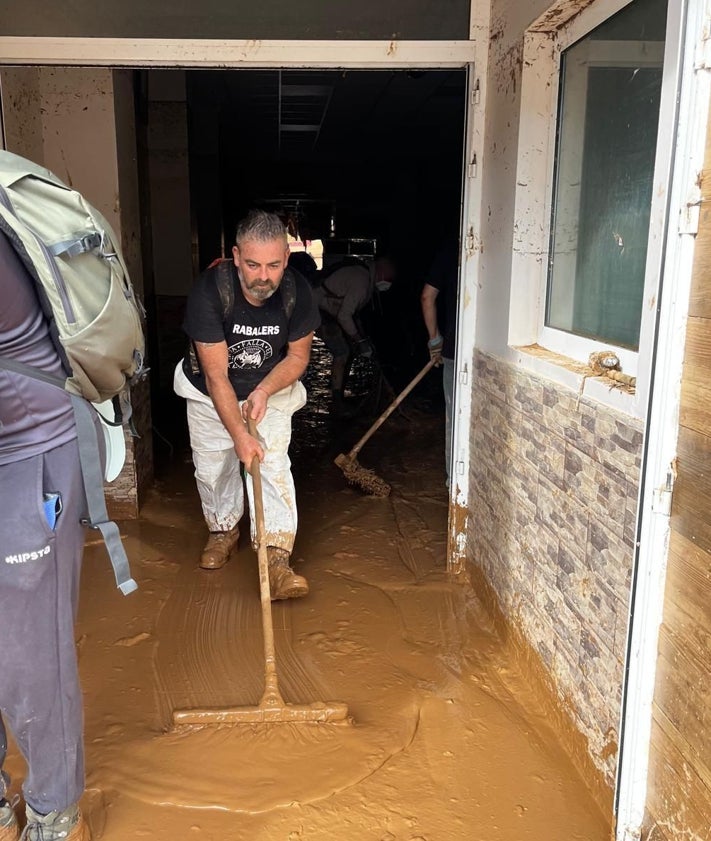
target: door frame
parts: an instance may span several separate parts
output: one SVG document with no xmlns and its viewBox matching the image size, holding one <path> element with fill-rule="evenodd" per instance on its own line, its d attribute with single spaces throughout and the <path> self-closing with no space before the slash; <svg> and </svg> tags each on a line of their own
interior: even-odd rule
<svg viewBox="0 0 711 841">
<path fill-rule="evenodd" d="M 461 241 L 463 245 L 460 279 L 459 335 L 456 366 L 458 386 L 455 395 L 452 435 L 456 481 L 451 482 L 447 550 L 447 570 L 458 574 L 465 566 L 469 492 L 468 479 L 469 435 L 471 408 L 471 364 L 474 346 L 474 330 L 462 330 L 462 324 L 475 324 L 477 253 L 466 245 L 472 241 L 472 231 L 479 230 L 479 212 L 481 201 L 481 179 L 467 178 L 467 161 L 476 160 L 475 148 L 483 136 L 484 109 L 483 95 L 474 103 L 474 59 L 477 54 L 485 57 L 488 51 L 488 20 L 478 20 L 473 12 L 476 0 L 472 0 L 471 40 L 435 41 L 214 40 L 210 39 L 178 40 L 157 39 L 0 37 L 0 65 L 59 66 L 93 66 L 153 69 L 163 68 L 266 69 L 272 68 L 295 69 L 461 69 L 468 72 L 466 130 L 464 145 Z"/>
<path fill-rule="evenodd" d="M 615 798 L 615 841 L 639 841 L 644 824 L 648 794 L 649 761 L 659 633 L 663 615 L 673 486 L 675 477 L 680 404 L 680 393 L 695 244 L 701 201 L 699 177 L 703 170 L 711 85 L 711 47 L 706 32 L 711 9 L 711 0 L 683 0 L 678 31 L 666 35 L 675 38 L 680 62 L 676 124 L 668 186 L 668 223 L 662 235 L 664 260 L 657 304 L 657 319 L 645 431 L 636 534 L 636 549 L 630 607 Z"/>
<path fill-rule="evenodd" d="M 0 36 L 0 64 L 131 67 L 188 69 L 193 68 L 252 68 L 365 69 L 405 69 L 421 67 L 438 68 L 461 68 L 473 61 L 473 42 L 468 40 L 446 41 L 263 40 L 213 39 L 172 40 L 151 38 L 139 39 L 61 37 L 55 38 Z"/>
</svg>

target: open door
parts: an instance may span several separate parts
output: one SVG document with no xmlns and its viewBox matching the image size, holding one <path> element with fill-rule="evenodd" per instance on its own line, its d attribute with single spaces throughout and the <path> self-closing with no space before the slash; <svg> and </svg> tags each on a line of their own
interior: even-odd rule
<svg viewBox="0 0 711 841">
<path fill-rule="evenodd" d="M 477 281 L 481 251 L 479 239 L 476 233 L 481 203 L 481 184 L 477 164 L 477 154 L 483 134 L 484 108 L 475 66 L 472 62 L 467 67 L 467 92 L 463 150 L 461 227 L 460 232 L 460 259 L 454 389 L 448 547 L 448 570 L 456 574 L 463 571 L 466 557 L 466 539 L 469 515 L 469 476 L 470 438 L 469 434 L 472 406 L 472 369 L 476 330 Z"/>
<path fill-rule="evenodd" d="M 691 386 L 700 373 L 702 390 L 706 380 L 705 363 L 699 369 L 697 351 L 708 328 L 708 310 L 703 304 L 707 224 L 699 222 L 701 206 L 707 199 L 708 152 L 704 161 L 711 82 L 708 73 L 698 73 L 700 48 L 698 38 L 707 26 L 707 4 L 701 0 L 692 0 L 668 18 L 667 48 L 670 61 L 678 62 L 675 119 L 670 120 L 670 169 L 668 215 L 664 231 L 664 258 L 662 282 L 658 297 L 656 333 L 642 467 L 621 725 L 616 798 L 616 841 L 637 841 L 652 819 L 659 825 L 650 830 L 648 838 L 701 837 L 691 830 L 705 831 L 709 823 L 698 818 L 711 801 L 708 784 L 693 787 L 694 777 L 708 775 L 706 760 L 697 761 L 698 746 L 693 721 L 695 709 L 704 710 L 703 689 L 709 681 L 708 655 L 696 653 L 692 642 L 703 637 L 703 622 L 686 619 L 704 593 L 705 579 L 692 571 L 705 562 L 704 532 L 708 509 L 703 468 L 707 437 L 704 402 Z M 678 471 L 679 494 L 671 502 Z M 697 304 L 689 306 L 691 288 Z M 699 410 L 689 411 L 695 397 Z M 683 634 L 693 633 L 686 646 Z"/>
</svg>

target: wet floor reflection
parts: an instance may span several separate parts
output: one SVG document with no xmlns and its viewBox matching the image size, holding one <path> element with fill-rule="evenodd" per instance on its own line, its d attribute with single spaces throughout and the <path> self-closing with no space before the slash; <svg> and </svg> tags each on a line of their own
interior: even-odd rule
<svg viewBox="0 0 711 841">
<path fill-rule="evenodd" d="M 345 393 L 346 400 L 349 410 L 350 420 L 334 419 L 330 411 L 331 403 L 331 391 L 330 384 L 332 356 L 320 339 L 315 336 L 309 365 L 302 380 L 308 392 L 308 404 L 293 417 L 291 454 L 293 458 L 313 450 L 318 451 L 328 449 L 335 438 L 352 428 L 359 428 L 360 424 L 373 420 L 390 393 L 387 386 L 383 387 L 382 378 L 377 364 L 361 357 L 354 360 Z"/>
<path fill-rule="evenodd" d="M 213 573 L 196 568 L 205 532 L 189 461 L 177 458 L 145 502 L 139 521 L 120 524 L 139 589 L 127 600 L 113 594 L 113 581 L 98 542 L 86 548 L 78 633 L 86 715 L 88 794 L 83 803 L 97 841 L 171 841 L 195 837 L 207 841 L 422 841 L 573 841 L 605 841 L 610 830 L 548 725 L 545 703 L 528 683 L 475 591 L 446 575 L 447 505 L 442 458 L 443 418 L 407 401 L 408 416 L 396 412 L 365 447 L 364 461 L 393 485 L 388 499 L 370 498 L 350 488 L 330 458 L 334 447 L 352 445 L 369 421 L 364 418 L 338 425 L 329 419 L 328 354 L 317 344 L 308 379 L 310 402 L 295 418 L 294 461 L 300 510 L 295 563 L 310 581 L 309 598 L 273 606 L 279 676 L 286 699 L 296 703 L 334 699 L 347 703 L 355 727 L 209 727 L 177 732 L 168 727 L 174 708 L 254 704 L 263 685 L 263 654 L 255 554 L 246 529 L 227 566 Z M 23 777 L 17 755 L 12 753 L 13 795 Z"/>
<path fill-rule="evenodd" d="M 455 580 L 446 574 L 448 500 L 444 484 L 442 412 L 416 392 L 377 432 L 359 456 L 394 488 L 388 499 L 369 498 L 348 486 L 332 457 L 353 445 L 386 404 L 385 391 L 373 386 L 373 371 L 359 361 L 350 384 L 353 400 L 367 400 L 356 419 L 335 422 L 330 415 L 330 355 L 318 340 L 306 378 L 308 405 L 294 417 L 293 456 L 300 516 L 294 564 L 310 579 L 309 598 L 273 606 L 280 679 L 287 698 L 297 703 L 334 699 L 346 702 L 357 724 L 351 728 L 207 728 L 175 733 L 166 726 L 175 708 L 253 704 L 263 684 L 263 657 L 256 559 L 246 528 L 225 569 L 207 573 L 196 566 L 206 536 L 187 445 L 177 447 L 142 507 L 140 519 L 120 524 L 139 590 L 126 599 L 118 595 L 100 541 L 90 539 L 85 556 L 77 635 L 85 710 L 88 781 L 83 806 L 96 841 L 171 841 L 193 838 L 209 841 L 474 841 L 605 841 L 610 829 L 548 723 L 547 698 L 539 698 L 464 575 Z M 14 747 L 6 765 L 13 778 L 11 797 L 19 793 L 25 769 Z M 177 401 L 164 407 L 166 420 L 184 418 L 184 405 Z M 442 387 L 434 371 L 430 391 Z"/>
</svg>

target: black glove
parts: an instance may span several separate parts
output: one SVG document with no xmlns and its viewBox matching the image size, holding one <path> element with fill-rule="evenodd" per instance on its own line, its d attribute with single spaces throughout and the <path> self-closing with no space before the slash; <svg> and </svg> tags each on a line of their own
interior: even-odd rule
<svg viewBox="0 0 711 841">
<path fill-rule="evenodd" d="M 365 337 L 356 342 L 355 349 L 357 355 L 369 359 L 373 358 L 375 351 L 374 347 L 371 341 Z"/>
</svg>

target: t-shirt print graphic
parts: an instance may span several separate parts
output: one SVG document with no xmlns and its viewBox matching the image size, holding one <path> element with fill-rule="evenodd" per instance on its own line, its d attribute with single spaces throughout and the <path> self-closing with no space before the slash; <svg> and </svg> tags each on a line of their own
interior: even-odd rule
<svg viewBox="0 0 711 841">
<path fill-rule="evenodd" d="M 260 368 L 273 354 L 273 350 L 270 344 L 260 339 L 253 338 L 229 346 L 228 351 L 228 366 L 232 369 L 253 369 Z"/>
</svg>

